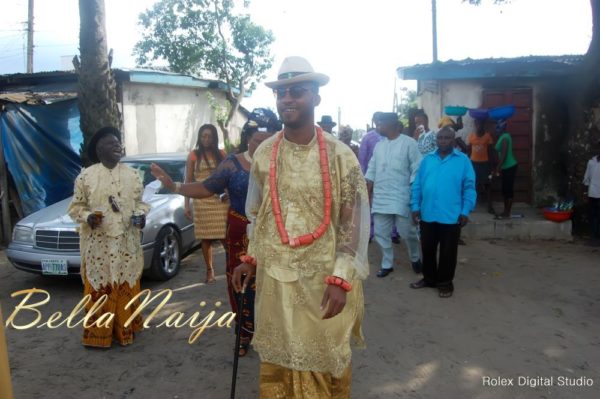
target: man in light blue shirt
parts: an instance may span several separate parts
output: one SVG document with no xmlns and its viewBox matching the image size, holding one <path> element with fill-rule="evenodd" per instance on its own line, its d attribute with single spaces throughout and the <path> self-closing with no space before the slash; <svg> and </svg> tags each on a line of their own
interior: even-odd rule
<svg viewBox="0 0 600 399">
<path fill-rule="evenodd" d="M 450 297 L 454 291 L 453 281 L 455 273 L 460 228 L 467 224 L 469 215 L 476 204 L 475 175 L 471 161 L 466 155 L 455 149 L 455 131 L 448 126 L 438 131 L 436 140 L 438 149 L 424 158 L 412 186 L 412 191 L 410 204 L 414 222 L 420 224 L 423 259 L 423 279 L 410 285 L 411 288 L 438 287 L 440 297 Z M 439 245 L 439 263 L 436 257 Z"/>
<path fill-rule="evenodd" d="M 367 185 L 372 201 L 372 210 L 374 221 L 375 239 L 380 246 L 383 254 L 381 268 L 376 276 L 384 277 L 393 271 L 393 264 L 394 256 L 390 235 L 394 226 L 406 243 L 413 269 L 417 273 L 421 273 L 421 265 L 418 232 L 410 217 L 410 186 L 416 175 L 421 160 L 421 156 L 415 140 L 401 133 L 402 128 L 396 113 L 381 113 L 377 123 L 377 131 L 385 137 L 376 145 L 366 173 Z"/>
</svg>

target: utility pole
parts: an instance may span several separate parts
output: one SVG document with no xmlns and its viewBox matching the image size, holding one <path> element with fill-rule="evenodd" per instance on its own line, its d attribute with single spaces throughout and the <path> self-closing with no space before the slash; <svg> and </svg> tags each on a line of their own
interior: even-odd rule
<svg viewBox="0 0 600 399">
<path fill-rule="evenodd" d="M 436 0 L 432 0 L 432 27 L 433 49 L 433 62 L 438 62 L 437 47 L 437 22 L 436 13 L 437 15 L 436 6 Z"/>
<path fill-rule="evenodd" d="M 33 73 L 33 30 L 34 0 L 28 0 L 28 14 L 27 37 L 27 73 Z"/>
<path fill-rule="evenodd" d="M 393 101 L 392 112 L 398 112 L 398 105 L 397 86 L 397 79 L 398 78 L 394 77 L 394 88 Z"/>
</svg>

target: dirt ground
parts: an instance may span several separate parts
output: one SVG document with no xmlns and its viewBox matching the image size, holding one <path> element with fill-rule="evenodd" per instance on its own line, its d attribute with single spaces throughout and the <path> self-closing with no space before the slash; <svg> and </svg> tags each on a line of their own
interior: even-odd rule
<svg viewBox="0 0 600 399">
<path fill-rule="evenodd" d="M 368 347 L 364 350 L 355 350 L 353 358 L 353 398 L 548 398 L 600 398 L 600 250 L 578 244 L 550 242 L 473 241 L 460 248 L 454 297 L 442 300 L 433 289 L 411 290 L 407 285 L 417 278 L 409 268 L 404 245 L 396 245 L 397 270 L 385 279 L 374 277 L 381 257 L 377 244 L 371 244 L 371 275 L 365 285 L 366 311 L 364 330 Z M 153 326 L 136 337 L 135 343 L 128 347 L 115 346 L 109 350 L 86 349 L 80 345 L 81 328 L 37 328 L 21 331 L 9 328 L 7 334 L 15 397 L 19 399 L 40 398 L 157 398 L 228 398 L 231 378 L 233 331 L 219 327 L 208 330 L 192 346 L 186 342 L 192 330 L 188 326 L 178 329 Z M 224 305 L 216 310 L 220 316 L 228 307 L 222 253 L 217 255 L 218 283 L 207 286 L 201 283 L 201 256 L 196 253 L 185 259 L 180 275 L 166 283 L 143 281 L 143 286 L 155 290 L 170 288 L 175 290 L 170 302 L 157 317 L 157 324 L 174 311 L 207 313 L 218 300 Z M 53 311 L 69 312 L 80 299 L 82 289 L 78 279 L 49 279 L 15 270 L 1 253 L 0 258 L 0 299 L 6 319 L 19 301 L 10 297 L 11 292 L 34 287 L 48 290 L 53 297 L 42 309 L 45 321 Z M 259 358 L 255 351 L 240 361 L 237 398 L 257 398 Z M 498 376 L 511 386 L 496 386 Z M 201 309 L 199 301 L 204 301 L 208 304 Z M 534 386 L 549 382 L 552 386 Z"/>
</svg>

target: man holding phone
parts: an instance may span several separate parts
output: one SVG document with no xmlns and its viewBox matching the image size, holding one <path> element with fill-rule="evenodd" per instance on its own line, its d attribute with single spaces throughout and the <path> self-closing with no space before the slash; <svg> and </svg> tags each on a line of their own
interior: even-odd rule
<svg viewBox="0 0 600 399">
<path fill-rule="evenodd" d="M 436 133 L 430 130 L 428 124 L 428 117 L 423 110 L 420 110 L 415 113 L 414 120 L 416 127 L 415 131 L 413 134 L 413 138 L 417 140 L 418 148 L 422 155 L 424 156 L 431 153 L 436 150 Z"/>
</svg>

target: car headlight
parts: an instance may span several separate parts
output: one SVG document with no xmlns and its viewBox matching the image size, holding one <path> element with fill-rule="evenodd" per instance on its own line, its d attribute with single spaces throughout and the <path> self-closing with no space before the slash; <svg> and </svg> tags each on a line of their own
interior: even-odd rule
<svg viewBox="0 0 600 399">
<path fill-rule="evenodd" d="M 16 225 L 13 231 L 12 241 L 17 242 L 30 244 L 33 244 L 33 229 L 28 227 Z"/>
</svg>

